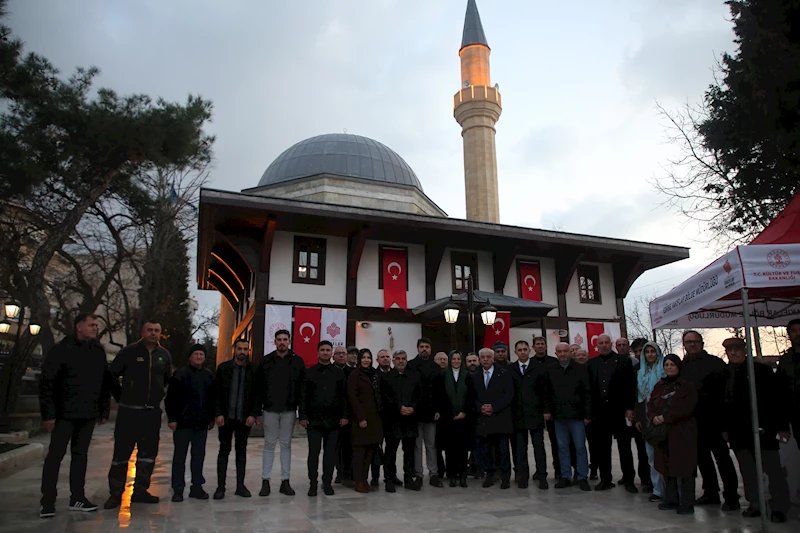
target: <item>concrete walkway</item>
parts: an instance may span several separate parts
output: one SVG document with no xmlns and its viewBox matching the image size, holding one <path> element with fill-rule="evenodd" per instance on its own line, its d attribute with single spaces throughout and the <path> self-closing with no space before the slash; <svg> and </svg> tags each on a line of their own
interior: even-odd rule
<svg viewBox="0 0 800 533">
<path fill-rule="evenodd" d="M 553 532 L 608 533 L 656 532 L 663 533 L 760 531 L 758 519 L 744 519 L 737 513 L 724 513 L 717 508 L 698 508 L 694 516 L 686 517 L 658 510 L 655 504 L 648 503 L 646 494 L 631 495 L 619 487 L 610 491 L 584 493 L 575 488 L 557 491 L 552 488 L 544 492 L 536 488 L 500 490 L 498 485 L 484 490 L 478 481 L 471 480 L 469 488 L 434 488 L 426 485 L 421 492 L 399 490 L 395 495 L 382 491 L 364 495 L 337 485 L 335 496 L 307 497 L 308 483 L 306 472 L 307 444 L 303 438 L 293 440 L 292 484 L 297 493 L 294 497 L 281 496 L 274 481 L 272 496 L 259 498 L 262 441 L 251 439 L 248 455 L 247 485 L 255 496 L 249 500 L 230 495 L 221 501 L 188 500 L 177 504 L 170 503 L 171 436 L 165 424 L 151 492 L 163 500 L 157 505 L 129 504 L 130 485 L 119 510 L 81 513 L 67 511 L 69 458 L 62 464 L 56 517 L 45 520 L 38 518 L 41 463 L 0 480 L 0 530 L 4 533 L 29 532 L 99 533 L 121 531 L 130 533 L 280 532 L 372 532 L 393 533 L 431 531 L 454 532 Z M 113 423 L 96 429 L 90 455 L 86 492 L 90 500 L 101 506 L 108 495 L 106 478 L 113 447 Z M 210 436 L 205 469 L 207 481 L 206 489 L 210 494 L 216 486 L 215 468 L 218 445 L 215 429 Z M 777 533 L 799 530 L 798 509 L 793 508 L 790 523 L 770 528 Z M 233 480 L 233 461 L 231 457 L 228 483 Z M 133 462 L 129 468 L 129 483 L 132 479 Z M 277 459 L 274 480 L 279 480 Z M 615 479 L 620 474 L 615 461 Z"/>
</svg>

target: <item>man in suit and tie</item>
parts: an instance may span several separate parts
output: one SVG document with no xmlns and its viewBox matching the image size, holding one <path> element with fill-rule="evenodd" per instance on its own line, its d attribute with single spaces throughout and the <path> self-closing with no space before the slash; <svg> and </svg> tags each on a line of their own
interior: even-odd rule
<svg viewBox="0 0 800 533">
<path fill-rule="evenodd" d="M 622 357 L 613 351 L 610 337 L 604 333 L 598 337 L 597 344 L 599 355 L 589 361 L 588 366 L 591 388 L 592 422 L 594 446 L 597 457 L 592 454 L 592 458 L 598 466 L 600 473 L 600 483 L 595 486 L 595 490 L 607 490 L 614 487 L 611 467 L 612 439 L 616 436 L 623 476 L 621 482 L 629 493 L 639 493 L 634 483 L 635 473 L 631 445 L 631 437 L 626 425 L 632 420 L 636 399 L 637 380 L 629 357 Z"/>
<path fill-rule="evenodd" d="M 476 430 L 479 446 L 479 461 L 487 472 L 483 487 L 488 488 L 494 484 L 494 464 L 490 457 L 494 455 L 498 457 L 501 471 L 501 489 L 510 489 L 510 475 L 511 465 L 509 455 L 509 437 L 514 433 L 512 410 L 514 398 L 514 386 L 510 372 L 501 367 L 494 365 L 494 353 L 492 349 L 484 348 L 478 352 L 482 371 L 468 376 L 468 393 L 469 403 L 477 413 Z"/>
</svg>

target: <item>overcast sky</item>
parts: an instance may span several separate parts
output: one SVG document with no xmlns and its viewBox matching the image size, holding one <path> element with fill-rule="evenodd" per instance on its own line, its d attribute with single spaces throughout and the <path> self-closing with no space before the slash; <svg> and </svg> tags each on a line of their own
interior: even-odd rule
<svg viewBox="0 0 800 533">
<path fill-rule="evenodd" d="M 371 137 L 395 149 L 415 170 L 427 195 L 452 217 L 465 216 L 461 130 L 452 115 L 452 96 L 460 87 L 459 49 L 467 0 L 229 0 L 10 0 L 10 25 L 30 50 L 47 56 L 66 75 L 79 65 L 100 67 L 99 84 L 122 93 L 144 93 L 182 102 L 190 92 L 214 101 L 214 119 L 208 130 L 217 137 L 212 187 L 236 191 L 255 186 L 272 159 L 296 142 L 318 134 L 343 131 Z M 501 223 L 639 240 L 691 247 L 691 260 L 644 274 L 636 283 L 629 296 L 664 292 L 709 262 L 714 253 L 699 243 L 697 226 L 686 226 L 680 216 L 663 209 L 650 181 L 662 174 L 674 149 L 666 141 L 665 123 L 656 110 L 656 101 L 669 109 L 700 101 L 712 78 L 712 66 L 722 52 L 733 50 L 731 23 L 723 0 L 597 0 L 551 2 L 524 0 L 477 0 L 492 55 L 492 82 L 500 85 L 504 107 L 497 129 Z M 206 293 L 200 302 L 218 304 L 218 298 Z"/>
</svg>

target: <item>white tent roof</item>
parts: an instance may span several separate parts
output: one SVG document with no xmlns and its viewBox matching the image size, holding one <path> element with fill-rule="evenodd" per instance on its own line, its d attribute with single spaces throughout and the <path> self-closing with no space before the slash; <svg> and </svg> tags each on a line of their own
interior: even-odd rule
<svg viewBox="0 0 800 533">
<path fill-rule="evenodd" d="M 707 267 L 650 304 L 651 325 L 656 329 L 720 327 L 743 327 L 743 308 L 739 291 L 745 287 L 749 289 L 749 308 L 753 326 L 784 325 L 793 318 L 800 318 L 800 244 L 772 244 L 740 246 L 719 258 Z"/>
</svg>

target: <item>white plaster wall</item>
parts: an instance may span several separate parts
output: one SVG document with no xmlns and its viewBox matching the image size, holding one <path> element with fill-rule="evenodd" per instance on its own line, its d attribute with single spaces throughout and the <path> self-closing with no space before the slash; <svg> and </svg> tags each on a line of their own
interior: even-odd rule
<svg viewBox="0 0 800 533">
<path fill-rule="evenodd" d="M 491 253 L 471 250 L 447 248 L 442 259 L 437 276 L 435 284 L 435 298 L 437 299 L 452 295 L 453 284 L 452 286 L 451 252 L 456 251 L 461 252 L 476 253 L 478 264 L 478 289 L 482 291 L 494 292 L 493 277 L 493 266 Z"/>
<path fill-rule="evenodd" d="M 598 266 L 600 281 L 601 304 L 580 303 L 578 277 L 576 272 L 571 279 L 566 296 L 567 306 L 567 313 L 568 317 L 602 319 L 614 319 L 616 315 L 616 298 L 613 281 L 612 266 L 606 263 L 587 263 L 585 264 Z"/>
<path fill-rule="evenodd" d="M 551 304 L 557 306 L 547 316 L 558 316 L 558 303 L 555 262 L 552 258 L 527 256 L 517 256 L 513 263 L 506 280 L 503 292 L 506 295 L 520 298 L 517 265 L 517 260 L 539 262 L 541 279 L 542 299 L 543 303 Z"/>
<path fill-rule="evenodd" d="M 269 295 L 271 300 L 299 303 L 339 305 L 345 305 L 346 295 L 347 239 L 342 237 L 330 237 L 315 235 L 276 231 L 271 253 Z M 325 285 L 315 285 L 296 283 L 292 283 L 294 240 L 295 235 L 326 239 L 326 262 Z"/>
<path fill-rule="evenodd" d="M 368 240 L 365 245 L 359 267 L 357 289 L 357 305 L 363 307 L 383 307 L 384 303 L 383 289 L 379 289 L 380 270 L 379 259 L 379 245 L 389 246 L 408 247 L 408 280 L 407 303 L 409 309 L 425 303 L 425 267 L 424 246 L 420 245 Z"/>
<path fill-rule="evenodd" d="M 369 329 L 364 329 L 361 322 L 356 322 L 356 347 L 370 349 L 374 357 L 380 349 L 387 349 L 391 352 L 400 348 L 407 352 L 409 359 L 416 357 L 416 342 L 422 335 L 422 324 L 414 323 L 369 322 Z M 393 348 L 390 348 L 388 328 L 392 329 Z"/>
</svg>

